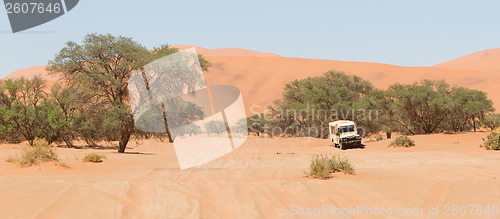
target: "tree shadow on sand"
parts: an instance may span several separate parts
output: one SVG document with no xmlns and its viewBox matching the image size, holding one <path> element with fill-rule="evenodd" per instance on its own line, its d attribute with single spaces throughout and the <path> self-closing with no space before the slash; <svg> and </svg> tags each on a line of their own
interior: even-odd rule
<svg viewBox="0 0 500 219">
<path fill-rule="evenodd" d="M 119 154 L 130 154 L 145 155 L 158 155 L 155 153 L 141 152 L 126 152 L 122 153 Z M 117 151 L 116 153 L 118 153 Z"/>
<path fill-rule="evenodd" d="M 74 145 L 70 146 L 65 144 L 63 145 L 59 145 L 56 147 L 61 148 L 70 148 L 82 150 L 88 149 L 101 150 L 115 150 L 119 147 L 113 145 L 109 146 L 96 144 L 86 145 Z M 147 155 L 157 155 L 156 153 L 142 152 L 137 152 L 131 151 L 133 152 L 125 152 L 121 154 L 128 154 Z M 132 148 L 127 148 L 130 149 L 134 149 Z"/>
</svg>

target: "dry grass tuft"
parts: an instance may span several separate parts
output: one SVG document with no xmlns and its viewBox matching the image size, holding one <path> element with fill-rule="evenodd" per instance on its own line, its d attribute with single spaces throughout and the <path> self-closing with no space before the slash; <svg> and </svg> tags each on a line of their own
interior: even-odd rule
<svg viewBox="0 0 500 219">
<path fill-rule="evenodd" d="M 90 153 L 92 154 L 87 154 L 86 156 L 82 158 L 82 161 L 86 162 L 99 163 L 103 161 L 101 160 L 107 157 L 104 155 L 97 154 L 95 153 Z"/>
<path fill-rule="evenodd" d="M 411 147 L 415 146 L 415 144 L 414 140 L 405 135 L 400 135 L 393 141 L 392 141 L 388 147 Z"/>
<path fill-rule="evenodd" d="M 326 154 L 316 154 L 311 161 L 309 168 L 309 170 L 304 172 L 307 176 L 314 178 L 327 179 L 330 173 L 341 172 L 352 175 L 355 174 L 355 170 L 350 162 L 347 157 L 342 158 L 341 156 L 332 155 L 330 159 Z"/>
<path fill-rule="evenodd" d="M 45 162 L 54 161 L 59 161 L 58 157 L 55 151 L 45 140 L 41 139 L 37 139 L 33 142 L 33 146 L 22 146 L 20 149 L 20 155 L 12 156 L 7 159 L 7 162 L 16 163 L 23 167 L 28 167 L 34 165 L 38 165 Z"/>
</svg>

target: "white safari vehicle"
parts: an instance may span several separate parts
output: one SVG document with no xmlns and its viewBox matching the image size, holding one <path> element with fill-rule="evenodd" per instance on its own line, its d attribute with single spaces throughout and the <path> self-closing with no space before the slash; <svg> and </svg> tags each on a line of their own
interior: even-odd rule
<svg viewBox="0 0 500 219">
<path fill-rule="evenodd" d="M 342 150 L 346 149 L 349 146 L 360 146 L 362 137 L 358 134 L 355 122 L 351 121 L 343 120 L 332 122 L 329 123 L 329 133 L 330 139 L 333 143 L 335 147 L 339 147 Z"/>
</svg>

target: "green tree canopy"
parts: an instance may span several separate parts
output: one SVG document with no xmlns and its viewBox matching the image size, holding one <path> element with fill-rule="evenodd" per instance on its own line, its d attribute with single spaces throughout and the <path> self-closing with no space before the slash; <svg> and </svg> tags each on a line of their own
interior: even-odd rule
<svg viewBox="0 0 500 219">
<path fill-rule="evenodd" d="M 165 45 L 150 51 L 140 44 L 130 38 L 121 36 L 115 36 L 108 34 L 90 34 L 84 37 L 82 44 L 67 42 L 65 47 L 49 62 L 48 70 L 52 73 L 59 74 L 69 87 L 75 88 L 81 105 L 75 108 L 81 109 L 80 116 L 76 121 L 76 127 L 81 136 L 89 140 L 119 140 L 119 152 L 124 152 L 127 144 L 134 129 L 134 122 L 129 104 L 128 82 L 131 75 L 148 63 L 161 57 L 177 52 L 177 49 Z M 211 64 L 199 55 L 202 70 L 206 70 Z"/>
<path fill-rule="evenodd" d="M 488 113 L 493 111 L 492 103 L 484 92 L 458 87 L 452 87 L 444 81 L 424 80 L 419 83 L 415 83 L 408 85 L 396 84 L 391 86 L 388 90 L 388 98 L 395 102 L 397 111 L 396 118 L 402 126 L 412 134 L 421 133 L 432 133 L 440 130 L 463 131 L 467 130 L 475 125 L 475 121 L 480 120 Z"/>
<path fill-rule="evenodd" d="M 36 76 L 31 79 L 20 78 L 22 79 L 9 79 L 4 81 L 0 81 L 0 134 L 4 136 L 6 140 L 14 141 L 27 140 L 31 146 L 36 138 L 42 138 L 46 140 L 50 143 L 60 140 L 63 135 L 65 127 L 67 129 L 67 123 L 64 119 L 62 110 L 57 105 L 54 100 L 50 98 L 48 93 L 46 92 L 47 88 L 46 83 L 40 76 Z"/>
<path fill-rule="evenodd" d="M 402 122 L 413 135 L 417 130 L 421 130 L 425 133 L 433 133 L 445 119 L 451 110 L 451 104 L 450 99 L 446 97 L 451 91 L 451 87 L 443 81 L 438 81 L 424 80 L 420 83 L 414 83 L 409 85 L 395 84 L 388 89 L 389 95 L 396 103 L 396 107 L 398 108 Z"/>
<path fill-rule="evenodd" d="M 500 128 L 500 114 L 489 114 L 487 115 L 486 115 L 482 121 L 481 121 L 484 126 L 489 129 L 493 131 L 495 131 L 499 126 Z"/>
<path fill-rule="evenodd" d="M 226 125 L 224 121 L 215 120 L 213 121 L 208 122 L 205 124 L 206 132 L 209 134 L 219 134 L 225 131 L 226 131 Z"/>
<path fill-rule="evenodd" d="M 461 131 L 467 131 L 472 128 L 476 131 L 476 121 L 482 121 L 487 114 L 494 111 L 493 104 L 491 100 L 487 99 L 486 93 L 477 90 L 473 90 L 461 87 L 454 87 L 451 92 L 449 98 L 451 98 L 451 112 L 448 117 L 444 125 L 446 126 L 445 129 L 449 129 L 456 132 Z"/>
<path fill-rule="evenodd" d="M 277 107 L 273 109 L 273 115 L 274 119 L 272 127 L 280 127 L 282 134 L 295 134 L 320 137 L 327 137 L 327 126 L 329 121 L 333 121 L 341 119 L 363 120 L 359 111 L 352 105 L 373 89 L 373 85 L 368 81 L 364 80 L 357 76 L 350 76 L 340 72 L 329 71 L 320 77 L 310 77 L 305 79 L 293 81 L 285 85 L 282 99 L 275 102 Z"/>
<path fill-rule="evenodd" d="M 398 113 L 395 102 L 390 98 L 387 91 L 379 89 L 373 89 L 366 95 L 362 97 L 359 101 L 354 104 L 357 109 L 363 109 L 370 112 L 370 111 L 374 112 L 373 118 L 369 120 L 359 121 L 358 126 L 362 126 L 369 130 L 369 132 L 374 133 L 381 131 L 386 132 L 387 138 L 391 138 L 392 132 L 401 131 L 402 129 L 402 124 L 404 124 L 397 115 Z"/>
</svg>

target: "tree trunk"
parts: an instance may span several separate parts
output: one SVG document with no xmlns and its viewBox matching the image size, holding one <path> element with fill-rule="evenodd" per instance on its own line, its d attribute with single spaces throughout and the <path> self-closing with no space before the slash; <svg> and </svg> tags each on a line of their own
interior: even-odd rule
<svg viewBox="0 0 500 219">
<path fill-rule="evenodd" d="M 162 101 L 161 106 L 162 106 L 162 110 L 164 121 L 165 126 L 169 142 L 169 143 L 173 143 L 174 142 L 174 138 L 173 140 L 172 135 L 169 129 L 166 115 L 166 110 L 165 105 Z"/>
<path fill-rule="evenodd" d="M 118 153 L 124 153 L 125 151 L 126 145 L 127 145 L 131 135 L 131 132 L 127 129 L 122 129 L 120 132 L 119 146 Z"/>
<path fill-rule="evenodd" d="M 132 133 L 134 129 L 134 121 L 132 117 L 132 115 L 127 115 L 123 122 L 120 132 L 119 137 L 119 146 L 118 153 L 124 153 L 127 145 L 130 139 Z"/>
<path fill-rule="evenodd" d="M 387 139 L 391 139 L 392 135 L 392 132 L 386 132 Z"/>
<path fill-rule="evenodd" d="M 74 144 L 73 146 L 72 141 L 67 138 L 63 138 L 63 140 L 66 144 L 68 147 L 74 147 Z"/>
</svg>

